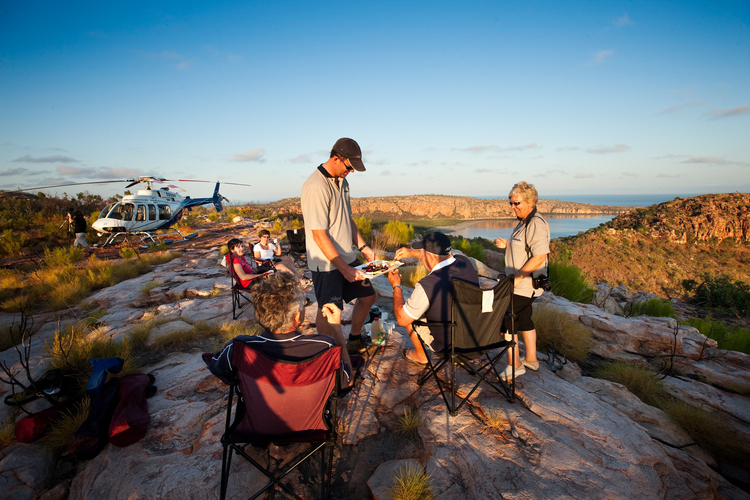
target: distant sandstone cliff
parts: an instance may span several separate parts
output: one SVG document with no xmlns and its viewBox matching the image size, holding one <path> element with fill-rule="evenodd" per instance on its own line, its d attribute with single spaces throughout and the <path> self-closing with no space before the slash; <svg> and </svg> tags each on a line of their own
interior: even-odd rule
<svg viewBox="0 0 750 500">
<path fill-rule="evenodd" d="M 655 238 L 675 243 L 686 243 L 690 241 L 702 241 L 732 239 L 740 241 L 750 241 L 750 193 L 729 193 L 704 195 L 683 199 L 678 199 L 631 212 L 617 217 L 610 224 L 616 230 L 635 229 L 650 235 Z"/>
<path fill-rule="evenodd" d="M 352 210 L 357 217 L 362 215 L 375 219 L 389 219 L 393 218 L 408 219 L 484 219 L 514 217 L 506 199 L 482 199 L 460 196 L 434 195 L 402 196 L 352 198 Z M 620 214 L 629 211 L 633 207 L 618 207 L 594 205 L 542 199 L 537 203 L 540 213 L 559 214 Z M 300 198 L 289 198 L 265 205 L 281 214 L 300 213 Z"/>
</svg>

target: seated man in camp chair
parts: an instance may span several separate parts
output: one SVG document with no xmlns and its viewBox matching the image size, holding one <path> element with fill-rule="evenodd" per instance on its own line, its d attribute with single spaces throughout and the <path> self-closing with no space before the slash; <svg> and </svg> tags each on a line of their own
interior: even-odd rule
<svg viewBox="0 0 750 500">
<path fill-rule="evenodd" d="M 214 355 L 204 354 L 203 358 L 212 373 L 228 384 L 232 376 L 232 346 L 234 340 L 241 340 L 266 355 L 276 359 L 287 361 L 300 361 L 314 356 L 336 345 L 333 339 L 327 335 L 315 334 L 306 335 L 296 330 L 304 320 L 305 310 L 305 296 L 298 280 L 291 273 L 279 272 L 255 283 L 252 289 L 252 295 L 256 319 L 266 330 L 260 335 L 241 335 L 226 344 L 224 348 Z M 341 349 L 342 373 L 341 388 L 352 387 L 354 380 L 354 371 L 363 365 L 364 359 L 359 356 L 349 356 L 345 349 Z M 332 326 L 340 328 L 341 311 L 334 304 L 325 304 L 323 310 Z"/>
<path fill-rule="evenodd" d="M 467 257 L 459 254 L 451 256 L 451 242 L 447 236 L 439 232 L 433 232 L 425 235 L 423 239 L 413 243 L 410 248 L 400 248 L 395 255 L 396 260 L 412 257 L 419 257 L 429 272 L 428 276 L 419 281 L 408 301 L 404 301 L 401 285 L 401 277 L 397 268 L 390 272 L 387 277 L 393 288 L 393 310 L 398 323 L 406 328 L 414 346 L 413 350 L 403 350 L 403 356 L 410 362 L 422 366 L 427 365 L 427 356 L 418 339 L 417 334 L 432 351 L 440 353 L 450 347 L 450 329 L 440 326 L 425 327 L 411 324 L 416 320 L 431 322 L 449 322 L 451 318 L 451 279 L 458 279 L 478 286 L 478 274 Z"/>
</svg>

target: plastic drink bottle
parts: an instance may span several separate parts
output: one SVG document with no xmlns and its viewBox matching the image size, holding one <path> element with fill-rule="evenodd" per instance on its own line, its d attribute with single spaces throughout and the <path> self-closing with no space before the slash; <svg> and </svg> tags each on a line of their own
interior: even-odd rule
<svg viewBox="0 0 750 500">
<path fill-rule="evenodd" d="M 370 332 L 371 338 L 377 343 L 382 345 L 385 341 L 385 331 L 382 324 L 380 318 L 375 318 L 371 325 L 371 334 Z"/>
</svg>

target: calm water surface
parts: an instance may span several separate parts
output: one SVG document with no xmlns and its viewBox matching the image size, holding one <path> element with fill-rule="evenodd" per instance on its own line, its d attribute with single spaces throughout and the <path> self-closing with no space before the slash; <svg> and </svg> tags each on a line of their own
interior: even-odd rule
<svg viewBox="0 0 750 500">
<path fill-rule="evenodd" d="M 615 215 L 582 216 L 562 215 L 542 215 L 549 224 L 552 239 L 560 237 L 575 235 L 614 219 Z M 501 237 L 506 239 L 510 237 L 512 230 L 517 224 L 518 220 L 512 219 L 480 220 L 466 228 L 455 231 L 450 231 L 451 235 L 468 238 L 481 237 L 491 240 Z"/>
</svg>

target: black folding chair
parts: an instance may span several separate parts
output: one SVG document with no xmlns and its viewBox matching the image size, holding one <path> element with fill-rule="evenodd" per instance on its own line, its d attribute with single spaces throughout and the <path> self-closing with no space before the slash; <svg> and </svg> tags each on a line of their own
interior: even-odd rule
<svg viewBox="0 0 750 500">
<path fill-rule="evenodd" d="M 294 229 L 285 231 L 289 242 L 289 253 L 297 267 L 303 268 L 306 264 L 306 247 L 305 232 L 303 228 L 301 229 Z"/>
<path fill-rule="evenodd" d="M 457 415 L 458 411 L 477 389 L 483 381 L 500 393 L 505 395 L 509 402 L 513 403 L 515 398 L 515 353 L 513 348 L 516 344 L 515 317 L 512 313 L 513 291 L 514 280 L 512 276 L 502 280 L 492 289 L 486 290 L 457 279 L 452 280 L 451 303 L 451 321 L 446 323 L 415 321 L 412 325 L 433 326 L 444 326 L 449 328 L 451 337 L 450 345 L 442 353 L 435 353 L 439 359 L 434 365 L 429 354 L 425 374 L 418 379 L 418 385 L 423 385 L 431 376 L 435 380 L 451 416 Z M 478 380 L 467 394 L 457 402 L 456 366 L 460 366 L 468 373 Z M 496 368 L 498 362 L 510 348 L 512 359 L 511 363 L 513 367 L 510 383 L 506 383 L 501 377 Z M 506 314 L 510 316 L 510 340 L 506 340 L 501 330 Z M 448 383 L 443 383 L 437 374 L 444 368 L 449 372 Z M 429 352 L 420 336 L 419 340 L 427 354 Z M 449 400 L 446 391 L 451 395 Z"/>
<path fill-rule="evenodd" d="M 226 253 L 227 272 L 231 282 L 232 310 L 233 320 L 236 320 L 252 303 L 252 299 L 250 293 L 250 288 L 243 287 L 238 277 L 237 278 L 233 268 L 234 258 L 231 252 Z M 243 304 L 243 299 L 247 302 L 244 306 Z"/>
<path fill-rule="evenodd" d="M 221 439 L 223 449 L 220 499 L 225 500 L 227 491 L 233 453 L 240 455 L 269 478 L 269 483 L 248 498 L 252 499 L 277 486 L 296 499 L 302 500 L 291 487 L 280 480 L 321 450 L 321 471 L 323 478 L 321 498 L 329 498 L 336 429 L 336 395 L 339 391 L 341 346 L 335 346 L 311 358 L 297 362 L 282 361 L 267 356 L 241 341 L 234 340 L 232 351 L 232 362 L 234 373 L 229 392 L 225 432 Z M 280 444 L 299 443 L 310 443 L 311 447 L 294 458 L 285 469 L 272 471 L 262 466 L 245 451 L 247 445 L 264 448 L 272 443 Z M 232 420 L 233 395 L 237 396 L 236 410 Z"/>
</svg>

